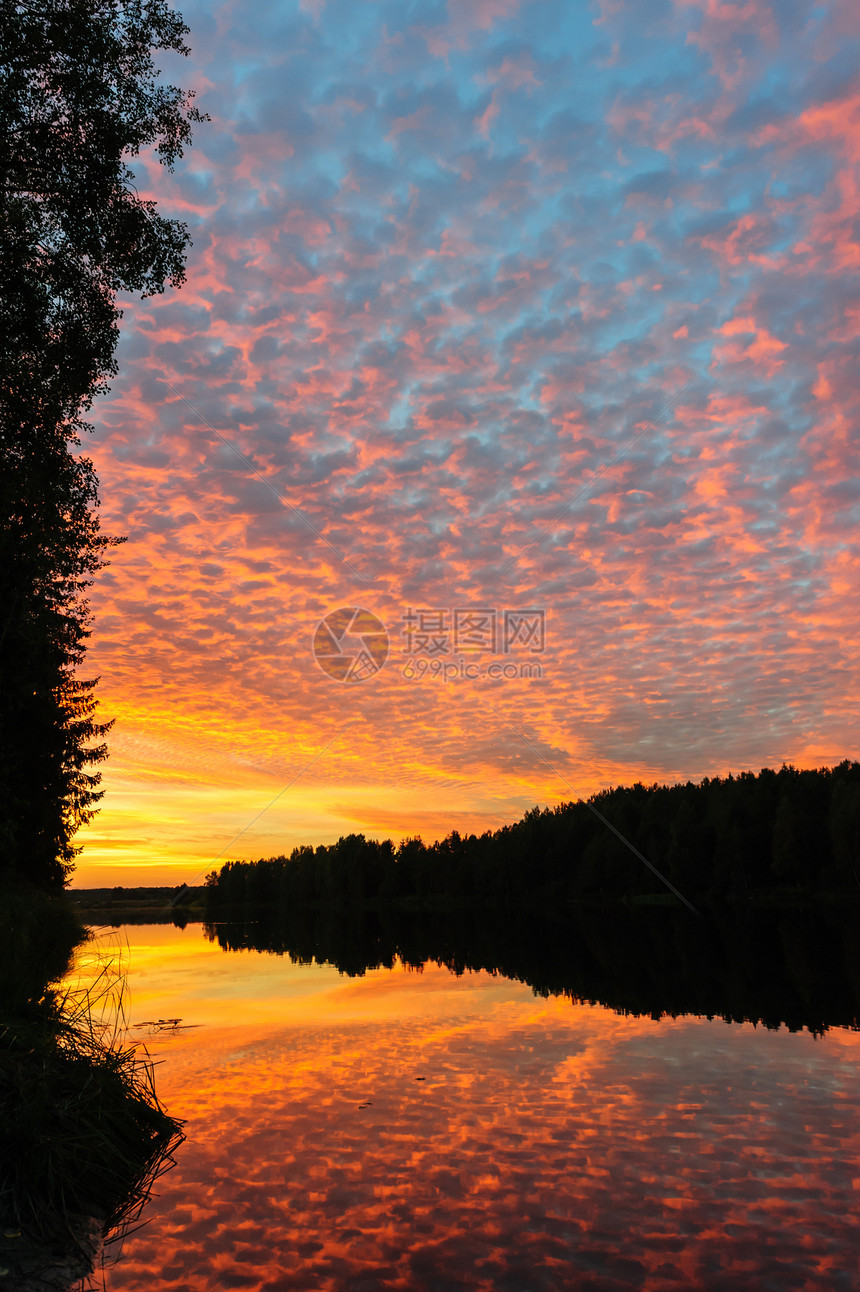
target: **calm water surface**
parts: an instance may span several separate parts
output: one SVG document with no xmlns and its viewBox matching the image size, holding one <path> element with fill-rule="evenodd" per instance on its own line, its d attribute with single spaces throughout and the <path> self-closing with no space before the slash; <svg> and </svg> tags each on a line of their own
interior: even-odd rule
<svg viewBox="0 0 860 1292">
<path fill-rule="evenodd" d="M 493 1289 L 856 1288 L 860 1286 L 859 1033 L 835 1027 L 822 1037 L 693 1017 L 653 1021 L 559 998 L 537 999 L 529 988 L 483 972 L 457 976 L 440 967 L 378 969 L 350 979 L 328 965 L 293 965 L 288 958 L 257 951 L 226 952 L 204 938 L 200 925 L 125 927 L 132 1025 L 179 1017 L 187 1027 L 174 1031 L 135 1027 L 159 1062 L 158 1091 L 168 1111 L 188 1122 L 175 1169 L 159 1180 L 142 1229 L 125 1241 L 121 1259 L 104 1273 L 108 1292 L 142 1289 Z"/>
</svg>

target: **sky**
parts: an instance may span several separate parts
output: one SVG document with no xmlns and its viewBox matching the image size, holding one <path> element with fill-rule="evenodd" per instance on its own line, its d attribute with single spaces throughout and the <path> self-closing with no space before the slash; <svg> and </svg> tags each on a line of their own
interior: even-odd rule
<svg viewBox="0 0 860 1292">
<path fill-rule="evenodd" d="M 353 832 L 396 838 L 482 831 L 615 783 L 688 780 L 790 762 L 811 767 L 858 756 L 858 332 L 860 292 L 860 18 L 854 0 L 447 0 L 311 0 L 258 4 L 184 5 L 192 56 L 162 59 L 168 80 L 192 88 L 210 118 L 171 175 L 147 155 L 136 160 L 137 189 L 190 229 L 187 284 L 145 301 L 126 300 L 113 390 L 96 404 L 88 449 L 101 479 L 103 529 L 128 537 L 90 594 L 95 620 L 86 671 L 100 678 L 101 716 L 114 719 L 101 813 L 81 834 L 77 886 L 189 882 L 229 858 L 271 856 Z"/>
</svg>

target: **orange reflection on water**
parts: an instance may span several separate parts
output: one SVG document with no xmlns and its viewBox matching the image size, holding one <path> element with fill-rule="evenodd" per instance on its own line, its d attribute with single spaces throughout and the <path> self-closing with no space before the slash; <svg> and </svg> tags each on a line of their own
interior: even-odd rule
<svg viewBox="0 0 860 1292">
<path fill-rule="evenodd" d="M 123 1259 L 106 1275 L 109 1292 L 136 1289 L 489 1289 L 757 1287 L 806 1288 L 854 1286 L 859 1247 L 851 1207 L 860 1186 L 857 1082 L 858 1034 L 834 1031 L 822 1039 L 689 1018 L 657 1021 L 620 1017 L 601 1008 L 535 999 L 528 989 L 484 973 L 454 977 L 442 969 L 373 971 L 358 980 L 257 952 L 223 954 L 189 929 L 129 929 L 132 1022 L 177 1016 L 202 1026 L 149 1041 L 159 1066 L 159 1092 L 169 1111 L 189 1122 L 176 1169 L 161 1180 L 144 1229 L 127 1242 Z"/>
</svg>

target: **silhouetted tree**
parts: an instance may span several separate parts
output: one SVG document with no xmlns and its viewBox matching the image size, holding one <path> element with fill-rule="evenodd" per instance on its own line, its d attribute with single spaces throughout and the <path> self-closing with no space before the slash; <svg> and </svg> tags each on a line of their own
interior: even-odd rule
<svg viewBox="0 0 860 1292">
<path fill-rule="evenodd" d="M 860 771 L 856 764 L 844 763 L 835 769 L 829 816 L 829 829 L 832 848 L 832 862 L 826 873 L 826 878 L 836 887 L 860 887 L 860 781 L 856 773 Z"/>
<path fill-rule="evenodd" d="M 0 353 L 0 870 L 50 884 L 62 883 L 73 865 L 73 832 L 91 816 L 99 796 L 99 772 L 86 770 L 104 759 L 106 725 L 95 722 L 93 682 L 78 679 L 91 619 L 85 593 L 113 541 L 99 531 L 97 482 L 92 463 L 78 453 L 86 413 L 115 370 L 119 289 L 150 294 L 183 281 L 186 225 L 158 216 L 153 202 L 138 197 L 128 159 L 150 146 L 169 168 L 181 154 L 198 114 L 188 94 L 160 83 L 151 52 L 160 49 L 187 54 L 185 23 L 161 0 L 0 0 L 0 233 L 2 349 Z"/>
</svg>

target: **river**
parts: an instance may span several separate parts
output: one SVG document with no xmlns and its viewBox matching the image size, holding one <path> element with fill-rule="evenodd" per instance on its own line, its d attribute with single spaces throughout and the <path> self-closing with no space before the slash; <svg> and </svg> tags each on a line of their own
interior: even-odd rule
<svg viewBox="0 0 860 1292">
<path fill-rule="evenodd" d="M 638 1016 L 564 996 L 543 995 L 498 973 L 395 963 L 348 976 L 329 963 L 299 963 L 264 950 L 223 950 L 212 927 L 131 926 L 98 935 L 99 956 L 121 955 L 127 976 L 126 1021 L 157 1062 L 157 1090 L 166 1110 L 187 1123 L 174 1168 L 159 1178 L 139 1228 L 110 1257 L 105 1273 L 107 1290 L 328 1289 L 484 1289 L 857 1288 L 860 1252 L 856 1214 L 860 1186 L 860 1032 L 831 1025 L 822 1034 L 695 1016 Z"/>
</svg>

